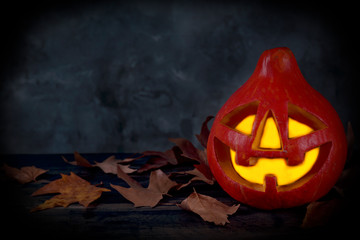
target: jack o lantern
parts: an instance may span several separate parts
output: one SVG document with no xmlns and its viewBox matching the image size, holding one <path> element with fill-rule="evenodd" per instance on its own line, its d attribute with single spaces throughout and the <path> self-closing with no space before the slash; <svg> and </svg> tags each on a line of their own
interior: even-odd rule
<svg viewBox="0 0 360 240">
<path fill-rule="evenodd" d="M 253 74 L 246 83 L 233 94 L 217 114 L 211 129 L 207 147 L 209 166 L 214 176 L 223 189 L 235 199 L 248 205 L 263 209 L 287 208 L 304 204 L 316 200 L 327 193 L 332 187 L 340 175 L 344 166 L 346 157 L 346 139 L 342 123 L 333 107 L 323 96 L 309 85 L 302 75 L 292 52 L 287 48 L 275 48 L 264 52 L 261 56 Z"/>
</svg>

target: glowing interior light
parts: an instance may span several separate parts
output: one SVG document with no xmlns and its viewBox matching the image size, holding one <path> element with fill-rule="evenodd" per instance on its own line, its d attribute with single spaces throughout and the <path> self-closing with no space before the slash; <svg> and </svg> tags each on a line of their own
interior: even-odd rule
<svg viewBox="0 0 360 240">
<path fill-rule="evenodd" d="M 273 117 L 270 117 L 266 119 L 266 121 L 261 138 L 259 147 L 262 148 L 277 149 L 281 149 L 281 142 L 277 126 Z"/>
<path fill-rule="evenodd" d="M 306 135 L 312 132 L 313 130 L 313 129 L 306 125 L 295 120 L 291 118 L 289 118 L 288 124 L 288 128 L 289 138 L 294 138 Z"/>
<path fill-rule="evenodd" d="M 319 153 L 319 147 L 317 147 L 305 153 L 304 161 L 300 164 L 295 166 L 288 166 L 285 159 L 281 158 L 259 158 L 257 162 L 254 166 L 242 166 L 237 164 L 235 158 L 236 154 L 234 150 L 230 150 L 232 164 L 237 173 L 242 177 L 248 181 L 253 183 L 264 184 L 265 176 L 271 174 L 276 176 L 278 185 L 285 185 L 290 184 L 298 180 L 311 170 L 312 167 L 315 163 Z"/>
<path fill-rule="evenodd" d="M 235 128 L 237 130 L 247 135 L 251 135 L 252 131 L 252 127 L 255 119 L 255 115 L 249 115 L 238 124 Z"/>
<path fill-rule="evenodd" d="M 244 166 L 236 164 L 236 152 L 230 148 L 230 155 L 233 167 L 239 175 L 248 181 L 264 185 L 265 176 L 271 174 L 276 176 L 278 186 L 279 185 L 288 185 L 300 179 L 311 170 L 319 155 L 320 147 L 317 147 L 305 153 L 304 159 L 301 164 L 294 166 L 288 166 L 285 158 L 258 158 L 256 164 L 252 166 Z M 260 147 L 277 149 L 281 148 L 280 136 L 275 121 L 271 116 L 266 121 L 260 141 Z M 313 131 L 313 129 L 293 119 L 289 118 L 289 138 L 299 137 L 307 134 Z"/>
</svg>

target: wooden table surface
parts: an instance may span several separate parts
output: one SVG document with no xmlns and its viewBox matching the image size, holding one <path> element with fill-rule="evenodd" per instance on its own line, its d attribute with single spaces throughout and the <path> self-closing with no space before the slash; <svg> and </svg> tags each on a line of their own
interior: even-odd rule
<svg viewBox="0 0 360 240">
<path fill-rule="evenodd" d="M 224 226 L 217 226 L 212 223 L 203 221 L 198 215 L 184 210 L 176 206 L 196 189 L 198 193 L 210 196 L 228 205 L 239 204 L 226 193 L 216 183 L 212 186 L 200 181 L 195 182 L 179 191 L 172 190 L 160 201 L 159 205 L 153 208 L 147 207 L 134 208 L 132 203 L 125 199 L 116 191 L 110 187 L 110 183 L 117 185 L 127 186 L 127 184 L 115 175 L 103 173 L 100 168 L 87 168 L 71 165 L 63 161 L 60 154 L 51 155 L 11 155 L 1 156 L 0 166 L 4 163 L 14 167 L 33 166 L 49 170 L 48 172 L 38 177 L 38 181 L 22 185 L 4 178 L 3 173 L 1 179 L 1 210 L 0 214 L 3 224 L 1 224 L 1 234 L 16 239 L 26 236 L 47 239 L 207 239 L 307 239 L 321 235 L 345 234 L 344 224 L 338 224 L 346 220 L 347 215 L 342 214 L 340 220 L 327 226 L 304 229 L 300 227 L 306 212 L 306 205 L 294 208 L 268 211 L 259 210 L 242 204 L 236 213 L 228 218 L 230 222 Z M 33 192 L 51 181 L 60 178 L 60 173 L 69 174 L 71 171 L 93 184 L 103 183 L 103 187 L 111 189 L 111 192 L 104 192 L 102 196 L 87 208 L 77 204 L 71 204 L 68 208 L 58 207 L 36 212 L 30 212 L 30 210 L 51 197 L 47 195 L 32 197 Z M 139 173 L 134 173 L 130 175 L 145 187 L 148 186 L 149 172 Z M 164 172 L 168 173 L 192 169 L 191 165 L 184 165 L 161 168 Z M 112 154 L 82 154 L 90 161 L 102 161 Z M 133 168 L 140 167 L 148 159 L 144 158 L 132 163 Z M 133 156 L 133 154 L 113 154 L 120 159 Z M 67 159 L 72 160 L 73 154 L 64 154 Z M 184 176 L 184 183 L 188 180 L 190 176 Z"/>
</svg>

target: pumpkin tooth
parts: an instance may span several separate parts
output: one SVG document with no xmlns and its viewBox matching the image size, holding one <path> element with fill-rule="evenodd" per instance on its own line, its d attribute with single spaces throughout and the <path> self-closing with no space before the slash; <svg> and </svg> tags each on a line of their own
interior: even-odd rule
<svg viewBox="0 0 360 240">
<path fill-rule="evenodd" d="M 258 160 L 258 158 L 252 157 L 250 158 L 249 159 L 249 166 L 255 166 L 257 164 Z"/>
</svg>

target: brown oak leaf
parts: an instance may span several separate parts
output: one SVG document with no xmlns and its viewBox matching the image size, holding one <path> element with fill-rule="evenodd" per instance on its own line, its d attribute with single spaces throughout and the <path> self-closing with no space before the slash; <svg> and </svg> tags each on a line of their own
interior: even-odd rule
<svg viewBox="0 0 360 240">
<path fill-rule="evenodd" d="M 112 190 L 104 188 L 100 188 L 90 184 L 89 182 L 81 178 L 72 172 L 68 175 L 61 174 L 61 178 L 53 181 L 44 186 L 33 193 L 32 196 L 36 196 L 46 194 L 57 193 L 61 193 L 55 196 L 36 207 L 31 210 L 32 212 L 42 210 L 59 206 L 66 207 L 71 204 L 78 202 L 82 205 L 86 207 L 92 202 L 97 199 L 101 196 L 102 192 L 107 192 Z"/>
<path fill-rule="evenodd" d="M 227 206 L 214 198 L 205 195 L 199 194 L 195 191 L 191 194 L 184 200 L 178 206 L 183 209 L 194 212 L 200 216 L 204 221 L 212 222 L 218 225 L 224 225 L 229 222 L 228 219 L 228 215 L 234 214 L 239 208 L 240 204 L 231 206 Z"/>
<path fill-rule="evenodd" d="M 169 190 L 174 187 L 178 185 L 176 182 L 171 181 L 165 173 L 159 170 L 152 171 L 150 175 L 149 184 L 147 188 L 145 188 L 139 183 L 135 180 L 129 176 L 118 167 L 118 177 L 124 180 L 131 188 L 128 188 L 116 185 L 111 184 L 111 188 L 112 187 L 118 191 L 121 195 L 133 203 L 135 207 L 147 206 L 151 207 L 155 207 L 158 203 Z"/>
<path fill-rule="evenodd" d="M 6 164 L 5 163 L 3 167 L 2 167 L 5 172 L 5 174 L 9 177 L 18 181 L 19 183 L 24 184 L 32 181 L 36 181 L 36 178 L 40 175 L 48 171 L 34 166 L 27 166 L 20 168 L 20 169 L 9 166 Z"/>
<path fill-rule="evenodd" d="M 95 160 L 95 164 L 92 164 L 85 158 L 77 152 L 74 152 L 74 157 L 75 161 L 68 161 L 63 155 L 62 157 L 64 161 L 72 165 L 78 166 L 89 167 L 98 167 L 102 169 L 105 173 L 108 173 L 117 174 L 117 167 L 119 166 L 124 172 L 129 173 L 135 172 L 136 170 L 129 167 L 131 165 L 123 165 L 119 163 L 128 163 L 136 159 L 136 158 L 130 159 L 132 158 L 124 159 L 125 160 L 116 159 L 114 155 L 111 156 L 106 159 L 102 162 L 96 162 Z"/>
</svg>

